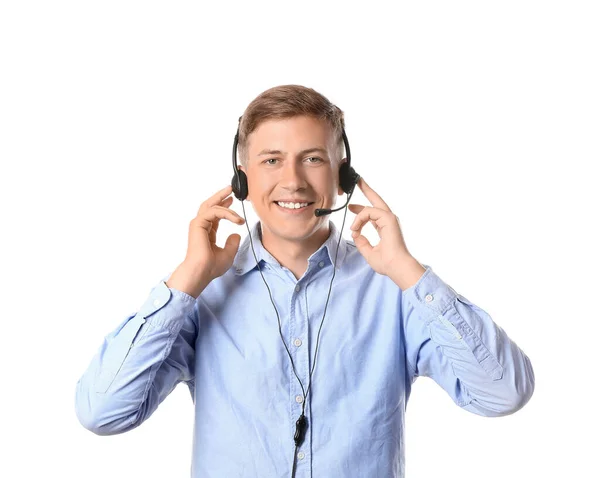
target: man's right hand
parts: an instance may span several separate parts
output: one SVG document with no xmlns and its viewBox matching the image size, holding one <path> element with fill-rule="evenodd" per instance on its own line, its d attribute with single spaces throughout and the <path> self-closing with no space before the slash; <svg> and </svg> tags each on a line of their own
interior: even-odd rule
<svg viewBox="0 0 600 478">
<path fill-rule="evenodd" d="M 241 237 L 238 233 L 229 235 L 223 248 L 216 246 L 216 235 L 220 219 L 226 219 L 240 225 L 244 224 L 245 220 L 235 212 L 228 207 L 233 203 L 232 186 L 228 185 L 202 203 L 198 211 L 197 216 L 192 219 L 189 226 L 188 245 L 186 256 L 184 260 L 171 275 L 165 285 L 179 290 L 197 298 L 207 285 L 214 279 L 224 274 L 231 266 L 238 250 Z"/>
</svg>

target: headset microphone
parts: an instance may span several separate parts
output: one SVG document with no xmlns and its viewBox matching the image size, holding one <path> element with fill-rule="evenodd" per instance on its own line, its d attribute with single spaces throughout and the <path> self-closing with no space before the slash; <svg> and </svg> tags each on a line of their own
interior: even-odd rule
<svg viewBox="0 0 600 478">
<path fill-rule="evenodd" d="M 346 207 L 350 201 L 351 195 L 350 193 L 346 202 L 343 206 L 335 209 L 324 208 L 322 209 L 319 208 L 315 209 L 315 216 L 320 217 L 342 209 Z M 359 177 L 361 176 L 357 174 L 358 178 Z"/>
</svg>

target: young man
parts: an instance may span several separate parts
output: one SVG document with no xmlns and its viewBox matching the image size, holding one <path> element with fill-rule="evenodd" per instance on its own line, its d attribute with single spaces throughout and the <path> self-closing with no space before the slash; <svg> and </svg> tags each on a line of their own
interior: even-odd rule
<svg viewBox="0 0 600 478">
<path fill-rule="evenodd" d="M 460 408 L 484 416 L 502 416 L 516 412 L 528 402 L 534 390 L 534 375 L 530 360 L 485 311 L 455 291 L 407 251 L 398 220 L 383 199 L 361 178 L 357 184 L 372 205 L 350 205 L 354 242 L 343 239 L 329 216 L 315 216 L 315 208 L 331 208 L 340 194 L 339 171 L 343 160 L 343 113 L 315 90 L 291 84 L 266 90 L 247 107 L 240 124 L 239 146 L 243 172 L 247 175 L 248 197 L 260 219 L 239 247 L 240 235 L 230 234 L 223 248 L 216 246 L 216 232 L 221 218 L 242 225 L 245 220 L 230 209 L 232 186 L 225 187 L 206 200 L 191 223 L 185 260 L 153 289 L 144 305 L 109 334 L 76 387 L 76 413 L 83 426 L 100 435 L 121 434 L 144 423 L 179 382 L 188 384 L 195 407 L 192 477 L 275 477 L 293 475 L 308 477 L 404 477 L 404 415 L 412 384 L 419 375 L 433 378 Z M 374 248 L 360 232 L 368 221 L 376 228 L 381 240 Z"/>
</svg>

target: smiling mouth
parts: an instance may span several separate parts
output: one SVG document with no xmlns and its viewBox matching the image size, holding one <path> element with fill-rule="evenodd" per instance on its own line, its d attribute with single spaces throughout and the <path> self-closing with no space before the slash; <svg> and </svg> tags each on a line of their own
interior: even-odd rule
<svg viewBox="0 0 600 478">
<path fill-rule="evenodd" d="M 274 204 L 280 208 L 285 210 L 293 212 L 294 211 L 300 211 L 308 209 L 310 206 L 314 204 L 314 202 L 310 202 L 305 206 L 297 208 L 287 208 L 279 205 L 277 201 L 273 201 Z"/>
</svg>

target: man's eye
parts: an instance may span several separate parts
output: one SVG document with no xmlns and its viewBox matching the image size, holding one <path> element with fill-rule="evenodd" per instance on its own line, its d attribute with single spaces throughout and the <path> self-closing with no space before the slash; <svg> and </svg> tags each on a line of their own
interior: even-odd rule
<svg viewBox="0 0 600 478">
<path fill-rule="evenodd" d="M 272 165 L 275 163 L 269 163 L 269 161 L 277 161 L 277 158 L 271 158 L 266 160 L 263 162 Z M 321 158 L 317 157 L 310 157 L 306 159 L 314 159 L 318 160 L 318 162 L 323 162 L 323 160 Z M 311 163 L 316 164 L 317 162 L 315 161 L 310 161 Z"/>
</svg>

